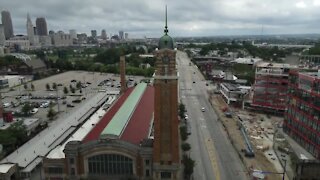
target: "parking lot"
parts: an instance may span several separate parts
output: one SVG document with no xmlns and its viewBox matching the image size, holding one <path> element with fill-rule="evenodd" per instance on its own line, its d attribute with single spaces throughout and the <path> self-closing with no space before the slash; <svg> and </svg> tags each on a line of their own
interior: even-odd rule
<svg viewBox="0 0 320 180">
<path fill-rule="evenodd" d="M 100 90 L 118 92 L 120 88 L 120 79 L 119 75 L 109 74 L 103 74 L 95 72 L 77 71 L 70 71 L 36 81 L 28 82 L 28 89 L 24 89 L 23 85 L 13 88 L 13 92 L 8 89 L 2 89 L 2 101 L 5 111 L 12 111 L 15 118 L 23 117 L 22 107 L 23 107 L 25 103 L 30 103 L 33 109 L 30 112 L 30 117 L 34 118 L 38 118 L 43 122 L 47 122 L 48 118 L 47 115 L 51 106 L 55 112 L 59 112 L 58 115 L 62 113 L 67 113 L 72 110 L 79 107 L 82 103 L 94 95 Z M 144 77 L 132 77 L 127 76 L 127 83 L 129 87 L 141 81 Z M 70 87 L 76 89 L 74 93 L 72 92 Z M 53 83 L 56 83 L 56 89 L 53 88 Z M 80 88 L 76 88 L 78 83 L 81 84 Z M 68 93 L 64 92 L 64 88 L 68 89 Z M 31 84 L 35 87 L 32 91 Z M 51 87 L 47 89 L 47 83 Z"/>
</svg>

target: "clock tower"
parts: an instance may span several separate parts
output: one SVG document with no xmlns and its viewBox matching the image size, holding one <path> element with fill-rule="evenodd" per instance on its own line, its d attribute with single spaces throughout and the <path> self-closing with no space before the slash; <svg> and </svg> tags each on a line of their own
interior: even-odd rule
<svg viewBox="0 0 320 180">
<path fill-rule="evenodd" d="M 178 112 L 178 76 L 176 66 L 176 51 L 174 50 L 173 39 L 168 35 L 167 18 L 167 8 L 166 10 L 166 23 L 164 32 L 165 34 L 159 39 L 159 49 L 155 53 L 156 63 L 154 81 L 155 92 L 154 128 L 154 134 L 153 157 L 153 179 L 179 179 L 179 170 L 180 166 L 179 149 Z"/>
</svg>

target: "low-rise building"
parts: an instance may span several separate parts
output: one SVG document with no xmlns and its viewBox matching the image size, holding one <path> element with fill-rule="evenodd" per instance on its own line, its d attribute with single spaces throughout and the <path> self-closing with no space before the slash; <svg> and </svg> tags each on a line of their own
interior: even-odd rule
<svg viewBox="0 0 320 180">
<path fill-rule="evenodd" d="M 6 88 L 10 88 L 21 84 L 24 81 L 24 77 L 20 76 L 13 75 L 10 75 L 6 76 L 0 76 L 0 89 Z"/>
<path fill-rule="evenodd" d="M 250 92 L 251 87 L 245 86 L 241 86 L 236 84 L 226 83 L 221 83 L 220 86 L 220 92 L 223 98 L 226 102 L 227 104 L 235 106 L 242 106 L 243 100 L 244 100 L 244 96 Z"/>
</svg>

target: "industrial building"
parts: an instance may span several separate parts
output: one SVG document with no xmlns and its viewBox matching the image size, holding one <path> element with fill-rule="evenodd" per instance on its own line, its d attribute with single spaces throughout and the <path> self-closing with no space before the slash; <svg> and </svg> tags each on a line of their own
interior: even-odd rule
<svg viewBox="0 0 320 180">
<path fill-rule="evenodd" d="M 252 104 L 251 104 L 254 108 L 276 113 L 282 113 L 286 110 L 287 98 L 288 80 L 289 74 L 289 70 L 294 67 L 288 64 L 284 64 L 270 63 L 265 62 L 257 65 L 255 75 L 255 82 L 253 86 L 253 95 Z"/>
<path fill-rule="evenodd" d="M 44 161 L 45 176 L 49 179 L 70 177 L 72 176 L 82 178 L 94 178 L 99 179 L 108 177 L 118 179 L 116 178 L 152 177 L 152 143 L 153 135 L 152 128 L 153 120 L 154 88 L 144 83 L 141 83 L 135 87 L 127 90 L 107 112 L 103 116 L 92 118 L 80 127 L 63 145 L 59 146 L 49 153 Z"/>
<path fill-rule="evenodd" d="M 290 71 L 288 92 L 287 109 L 284 116 L 283 130 L 297 142 L 318 159 L 320 159 L 320 126 L 319 122 L 320 114 L 320 72 L 309 73 L 305 72 L 300 72 L 293 70 Z"/>
</svg>

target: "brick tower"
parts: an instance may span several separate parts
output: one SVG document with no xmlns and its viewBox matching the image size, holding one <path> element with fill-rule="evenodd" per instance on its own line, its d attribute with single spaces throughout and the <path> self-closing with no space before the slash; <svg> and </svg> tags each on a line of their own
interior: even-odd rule
<svg viewBox="0 0 320 180">
<path fill-rule="evenodd" d="M 178 79 L 176 67 L 176 52 L 173 48 L 173 39 L 168 35 L 167 22 L 167 9 L 166 11 L 166 17 L 165 34 L 159 39 L 159 50 L 155 52 L 156 63 L 156 67 L 154 80 L 155 94 L 154 127 L 153 163 L 153 179 L 179 179 L 179 170 L 180 166 L 179 149 L 178 120 Z"/>
</svg>

